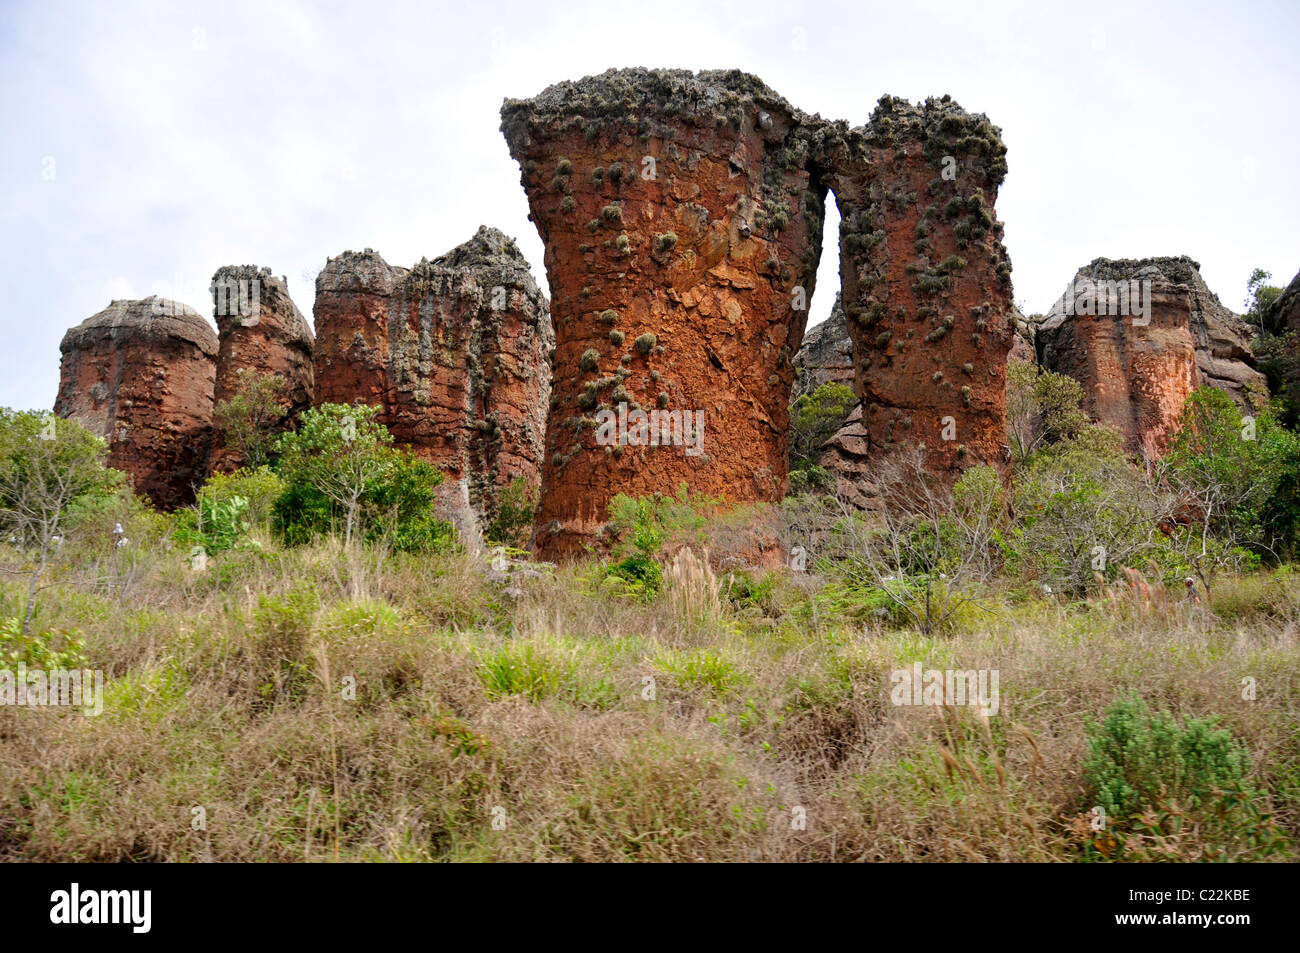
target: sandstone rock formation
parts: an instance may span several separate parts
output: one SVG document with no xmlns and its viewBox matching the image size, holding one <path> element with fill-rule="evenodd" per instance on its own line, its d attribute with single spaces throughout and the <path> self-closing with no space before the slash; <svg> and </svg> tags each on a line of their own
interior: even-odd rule
<svg viewBox="0 0 1300 953">
<path fill-rule="evenodd" d="M 833 382 L 852 388 L 854 381 L 853 344 L 847 330 L 847 318 L 842 307 L 841 296 L 837 293 L 831 312 L 827 320 L 807 330 L 798 351 L 793 359 L 796 373 L 795 395 L 810 394 L 824 383 Z"/>
<path fill-rule="evenodd" d="M 864 127 L 849 128 L 843 121 L 825 127 L 820 150 L 841 215 L 840 244 L 843 305 L 854 344 L 856 389 L 862 404 L 861 422 L 852 442 L 870 460 L 908 443 L 925 445 L 929 471 L 949 482 L 968 466 L 984 463 L 1001 467 L 1005 458 L 1005 365 L 1014 335 L 1009 259 L 1001 242 L 1002 226 L 995 218 L 994 203 L 1007 169 L 1000 132 L 984 115 L 967 113 L 947 96 L 916 105 L 885 95 Z"/>
<path fill-rule="evenodd" d="M 851 388 L 854 384 L 853 343 L 849 335 L 846 316 L 838 293 L 830 315 L 826 321 L 808 330 L 804 337 L 803 344 L 794 359 L 797 375 L 795 396 L 812 393 L 823 383 L 834 382 Z M 877 491 L 871 481 L 872 458 L 862 418 L 862 405 L 856 403 L 835 434 L 823 444 L 816 462 L 831 474 L 835 496 L 859 508 L 872 508 Z"/>
<path fill-rule="evenodd" d="M 157 506 L 167 509 L 193 502 L 194 488 L 204 480 L 211 434 L 217 336 L 204 318 L 186 305 L 154 296 L 141 300 L 114 300 L 108 307 L 68 331 L 63 338 L 60 384 L 54 412 L 78 421 L 109 442 L 108 465 L 131 474 L 136 491 L 149 496 Z"/>
<path fill-rule="evenodd" d="M 1126 449 L 1154 460 L 1164 453 L 1168 438 L 1176 429 L 1184 401 L 1194 388 L 1207 384 L 1220 388 L 1246 407 L 1249 387 L 1264 386 L 1246 342 L 1248 332 L 1237 317 L 1221 305 L 1200 278 L 1199 265 L 1187 257 L 1132 260 L 1097 259 L 1077 272 L 1067 291 L 1040 322 L 1035 334 L 1039 360 L 1046 369 L 1071 375 L 1085 387 L 1085 408 L 1093 419 L 1116 427 L 1123 434 Z"/>
<path fill-rule="evenodd" d="M 502 132 L 521 169 L 532 217 L 543 240 L 557 336 L 542 496 L 536 529 L 536 548 L 546 557 L 574 554 L 598 537 L 613 495 L 674 492 L 682 482 L 698 492 L 739 501 L 779 501 L 787 486 L 788 405 L 794 374 L 791 358 L 800 345 L 818 262 L 825 191 L 810 164 L 814 128 L 800 112 L 756 78 L 739 72 L 627 69 L 554 85 L 531 100 L 507 100 L 502 109 Z M 665 426 L 683 436 L 654 442 Z M 686 414 L 699 426 L 692 440 Z"/>
<path fill-rule="evenodd" d="M 1300 273 L 1298 273 L 1262 315 L 1262 330 L 1271 337 L 1261 359 L 1261 368 L 1267 368 L 1270 387 L 1283 420 L 1292 427 L 1300 423 L 1300 333 Z"/>
<path fill-rule="evenodd" d="M 1272 334 L 1281 334 L 1300 331 L 1300 271 L 1295 276 L 1269 308 L 1264 316 L 1265 329 Z"/>
<path fill-rule="evenodd" d="M 314 339 L 309 325 L 289 296 L 286 279 L 273 277 L 269 268 L 248 265 L 222 267 L 214 274 L 211 287 L 219 341 L 216 367 L 215 402 L 229 400 L 239 389 L 240 374 L 281 375 L 288 386 L 281 401 L 287 412 L 285 427 L 294 416 L 311 406 L 314 392 L 312 358 Z M 225 445 L 218 427 L 208 471 L 230 472 L 245 464 L 236 450 Z"/>
<path fill-rule="evenodd" d="M 472 239 L 433 261 L 423 260 L 412 269 L 390 266 L 371 249 L 330 259 L 317 278 L 315 372 L 316 404 L 359 402 L 382 407 L 381 419 L 399 444 L 406 445 L 447 472 L 441 503 L 444 512 L 470 534 L 495 518 L 500 491 L 518 478 L 535 489 L 539 482 L 550 381 L 548 362 L 554 339 L 548 305 L 514 242 L 497 230 L 482 227 Z"/>
<path fill-rule="evenodd" d="M 1012 319 L 1014 331 L 1011 350 L 1008 355 L 1008 360 L 1016 360 L 1029 363 L 1036 363 L 1037 359 L 1035 347 L 1035 324 L 1032 319 L 1022 314 L 1019 309 L 1013 305 L 1012 312 Z"/>
</svg>

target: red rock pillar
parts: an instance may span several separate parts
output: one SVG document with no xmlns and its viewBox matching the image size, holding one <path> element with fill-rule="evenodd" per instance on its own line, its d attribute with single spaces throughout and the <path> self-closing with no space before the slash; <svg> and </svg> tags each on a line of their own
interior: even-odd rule
<svg viewBox="0 0 1300 953">
<path fill-rule="evenodd" d="M 946 96 L 917 106 L 889 96 L 882 98 L 866 127 L 829 126 L 824 134 L 822 159 L 841 214 L 840 250 L 843 305 L 855 347 L 855 387 L 863 407 L 856 448 L 873 460 L 906 444 L 924 444 L 929 471 L 951 482 L 966 468 L 977 464 L 1004 465 L 1006 363 L 1014 332 L 1009 259 L 1001 242 L 1002 227 L 993 214 L 996 194 L 1006 172 L 1005 149 L 998 130 L 985 116 L 968 114 Z"/>
<path fill-rule="evenodd" d="M 63 338 L 60 385 L 54 411 L 61 416 L 77 420 L 109 443 L 108 465 L 131 475 L 136 491 L 146 495 L 160 508 L 169 509 L 193 502 L 195 488 L 203 482 L 211 438 L 217 336 L 203 317 L 184 304 L 155 296 L 141 300 L 114 300 L 110 306 L 68 331 Z"/>
<path fill-rule="evenodd" d="M 398 442 L 445 470 L 449 478 L 440 491 L 440 509 L 467 534 L 487 527 L 497 514 L 501 491 L 518 478 L 535 491 L 539 483 L 547 401 L 550 389 L 549 354 L 555 342 L 548 305 L 515 243 L 496 229 L 481 227 L 475 237 L 433 261 L 424 260 L 411 269 L 390 267 L 376 253 L 346 254 L 330 261 L 318 279 L 316 371 L 318 403 L 365 403 L 381 407 L 381 419 Z"/>
<path fill-rule="evenodd" d="M 742 73 L 631 69 L 552 86 L 533 99 L 504 103 L 502 127 L 543 242 L 557 338 L 535 546 L 544 557 L 572 555 L 597 541 L 615 494 L 674 493 L 683 483 L 694 492 L 739 502 L 779 501 L 787 488 L 787 430 L 794 354 L 800 345 L 819 258 L 824 192 L 808 162 L 813 128 L 802 114 L 754 77 Z"/>
<path fill-rule="evenodd" d="M 272 276 L 270 269 L 247 265 L 222 267 L 214 274 L 211 287 L 218 333 L 218 350 L 216 366 L 215 401 L 219 403 L 233 397 L 240 387 L 240 373 L 263 376 L 280 375 L 287 384 L 281 401 L 287 412 L 284 427 L 288 427 L 296 415 L 313 404 L 314 378 L 312 365 L 314 340 L 311 328 L 289 296 L 285 279 Z M 224 446 L 219 431 L 209 465 L 210 471 L 232 472 L 246 463 L 234 449 Z"/>
</svg>

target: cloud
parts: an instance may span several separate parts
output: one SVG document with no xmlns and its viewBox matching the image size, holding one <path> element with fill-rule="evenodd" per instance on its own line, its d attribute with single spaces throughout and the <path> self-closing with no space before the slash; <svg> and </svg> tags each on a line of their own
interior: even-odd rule
<svg viewBox="0 0 1300 953">
<path fill-rule="evenodd" d="M 541 245 L 497 124 L 502 98 L 531 96 L 552 82 L 631 65 L 750 69 L 802 108 L 861 123 L 884 92 L 916 98 L 947 93 L 1003 128 L 1011 171 L 999 200 L 1018 300 L 1033 312 L 1052 302 L 1076 268 L 1099 255 L 1191 254 L 1228 305 L 1239 307 L 1247 274 L 1260 265 L 1286 281 L 1300 263 L 1300 187 L 1292 174 L 1300 131 L 1295 97 L 1300 71 L 1286 46 L 1300 24 L 1294 9 L 1281 5 L 1236 10 L 1240 23 L 1184 5 L 1095 4 L 1085 19 L 1019 2 L 901 4 L 732 2 L 694 6 L 554 1 L 484 4 L 239 2 L 219 9 L 203 3 L 9 4 L 0 13 L 0 102 L 7 133 L 0 145 L 0 292 L 7 304 L 0 405 L 49 407 L 58 385 L 58 341 L 65 330 L 119 298 L 163 289 L 206 314 L 209 276 L 223 263 L 256 263 L 288 276 L 297 305 L 310 315 L 313 290 L 302 278 L 347 248 L 374 247 L 397 265 L 443 253 L 489 223 L 516 237 L 544 287 Z M 810 321 L 826 316 L 838 284 L 835 232 L 829 230 Z M 42 179 L 46 156 L 55 159 L 56 178 Z"/>
</svg>

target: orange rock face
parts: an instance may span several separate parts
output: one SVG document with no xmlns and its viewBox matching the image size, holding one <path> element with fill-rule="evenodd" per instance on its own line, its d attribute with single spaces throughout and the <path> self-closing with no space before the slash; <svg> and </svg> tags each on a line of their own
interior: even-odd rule
<svg viewBox="0 0 1300 953">
<path fill-rule="evenodd" d="M 1124 437 L 1125 450 L 1156 460 L 1164 453 L 1188 395 L 1203 383 L 1221 388 L 1240 401 L 1246 401 L 1249 387 L 1263 378 L 1254 369 L 1239 323 L 1203 285 L 1197 264 L 1186 258 L 1115 260 L 1101 258 L 1082 268 L 1036 330 L 1036 340 L 1044 368 L 1076 378 L 1085 388 L 1084 407 L 1095 421 L 1115 426 Z"/>
<path fill-rule="evenodd" d="M 917 106 L 888 96 L 881 99 L 867 126 L 850 129 L 843 122 L 826 127 L 822 159 L 841 214 L 840 252 L 843 304 L 855 350 L 855 387 L 862 403 L 861 422 L 853 438 L 865 459 L 874 460 L 903 444 L 925 444 L 929 471 L 953 480 L 964 468 L 981 463 L 1003 466 L 1005 437 L 1005 367 L 1014 332 L 1009 263 L 993 207 L 1007 165 L 999 131 L 984 116 L 967 113 L 945 96 Z"/>
<path fill-rule="evenodd" d="M 443 256 L 408 269 L 390 266 L 372 250 L 332 258 L 318 277 L 315 316 L 317 335 L 314 357 L 317 404 L 359 402 L 383 408 L 381 419 L 399 444 L 406 445 L 448 473 L 440 501 L 445 514 L 471 533 L 495 519 L 501 490 L 519 478 L 535 490 L 538 485 L 550 382 L 548 359 L 554 340 L 548 305 L 513 241 L 494 229 L 481 228 L 474 238 Z"/>
<path fill-rule="evenodd" d="M 204 478 L 211 436 L 217 336 L 202 316 L 184 304 L 156 297 L 136 301 L 114 300 L 109 307 L 69 330 L 61 342 L 61 377 L 55 413 L 76 420 L 109 441 L 108 465 L 131 475 L 136 491 L 148 495 L 159 508 L 169 509 L 192 502 L 195 488 Z"/>
<path fill-rule="evenodd" d="M 239 372 L 282 376 L 288 385 L 282 401 L 288 413 L 285 426 L 297 414 L 311 406 L 314 392 L 312 357 L 314 338 L 310 326 L 289 297 L 285 280 L 271 275 L 270 269 L 247 266 L 224 266 L 214 274 L 211 287 L 218 333 L 215 393 L 215 402 L 231 399 L 239 387 Z M 209 465 L 210 472 L 230 472 L 245 464 L 234 449 L 224 446 L 218 431 Z"/>
<path fill-rule="evenodd" d="M 557 339 L 535 548 L 545 557 L 569 556 L 598 541 L 615 494 L 673 493 L 684 483 L 695 492 L 739 502 L 777 501 L 786 491 L 788 407 L 794 373 L 791 359 L 801 342 L 818 261 L 825 191 L 809 164 L 810 129 L 805 117 L 758 80 L 740 72 L 612 70 L 602 75 L 551 87 L 532 100 L 505 102 L 502 129 L 521 170 L 530 210 L 544 243 Z"/>
</svg>

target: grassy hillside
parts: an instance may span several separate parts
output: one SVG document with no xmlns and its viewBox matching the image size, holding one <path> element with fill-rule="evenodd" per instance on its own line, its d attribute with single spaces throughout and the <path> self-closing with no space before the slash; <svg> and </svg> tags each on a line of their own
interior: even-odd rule
<svg viewBox="0 0 1300 953">
<path fill-rule="evenodd" d="M 665 560 L 663 589 L 655 596 L 612 580 L 597 561 L 492 581 L 485 561 L 464 554 L 406 555 L 330 539 L 286 550 L 262 527 L 252 532 L 262 548 L 234 548 L 195 570 L 183 549 L 168 549 L 161 520 L 141 517 L 126 527 L 131 542 L 116 548 L 107 532 L 64 560 L 42 595 L 33 630 L 106 676 L 104 714 L 0 707 L 0 858 L 12 860 L 561 861 L 1296 859 L 1300 819 L 1300 580 L 1286 569 L 1220 578 L 1208 605 L 1132 597 L 1116 587 L 1070 602 L 1003 581 L 962 612 L 946 631 L 927 636 L 879 611 L 864 592 L 818 572 L 716 575 L 689 560 Z M 1088 823 L 1102 775 L 1089 758 L 1089 737 L 1111 705 L 1134 694 L 1181 725 L 1211 715 L 1243 746 L 1248 763 L 1233 795 L 1215 774 L 1199 794 L 1171 774 L 1139 808 L 1098 832 Z M 1000 673 L 1000 707 L 991 719 L 969 706 L 893 706 L 889 673 L 918 661 L 927 668 L 993 669 Z M 0 616 L 20 616 L 26 588 L 15 576 L 0 589 Z M 1245 677 L 1258 685 L 1253 701 L 1242 697 Z M 1154 770 L 1174 771 L 1165 755 Z"/>
</svg>

